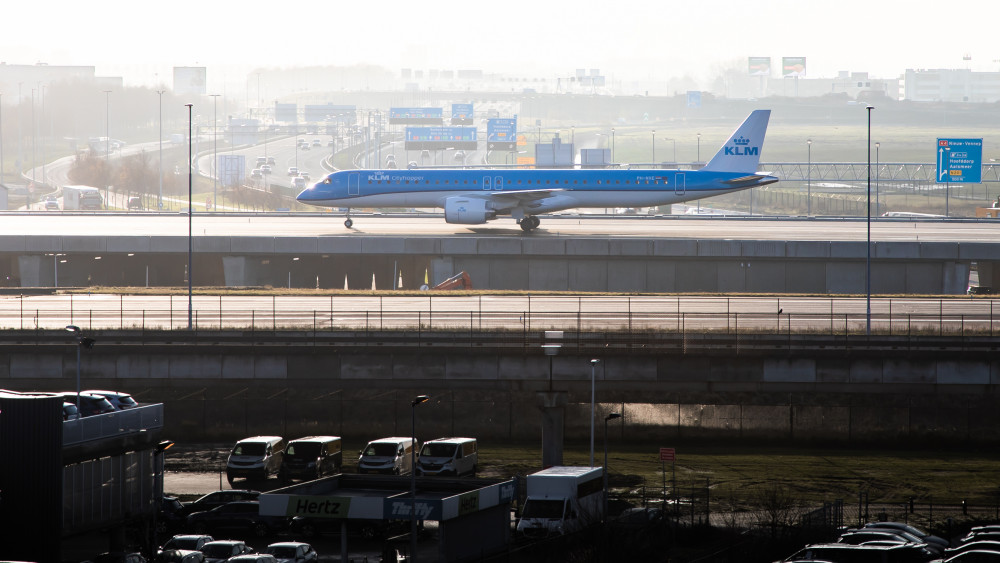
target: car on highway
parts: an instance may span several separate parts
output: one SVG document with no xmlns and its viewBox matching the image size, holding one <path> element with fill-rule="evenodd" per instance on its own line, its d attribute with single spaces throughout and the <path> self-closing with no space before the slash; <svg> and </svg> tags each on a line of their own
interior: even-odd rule
<svg viewBox="0 0 1000 563">
<path fill-rule="evenodd" d="M 250 175 L 250 179 L 260 179 L 264 176 L 259 168 L 255 168 L 251 171 Z"/>
<path fill-rule="evenodd" d="M 265 551 L 276 559 L 278 563 L 315 563 L 318 559 L 318 554 L 310 544 L 301 542 L 280 542 L 268 545 Z"/>
<path fill-rule="evenodd" d="M 300 148 L 301 150 L 306 151 L 310 150 L 310 147 L 308 143 L 305 143 L 300 146 Z"/>
<path fill-rule="evenodd" d="M 335 143 L 334 140 L 331 139 L 327 141 L 326 146 L 329 147 L 333 147 Z"/>
<path fill-rule="evenodd" d="M 44 208 L 47 210 L 60 210 L 59 205 L 57 200 L 55 196 L 47 196 L 44 203 Z"/>
<path fill-rule="evenodd" d="M 287 170 L 287 175 L 290 176 L 295 176 L 299 174 L 299 170 L 298 167 L 294 166 L 290 166 Z"/>
<path fill-rule="evenodd" d="M 276 161 L 275 157 L 271 156 L 268 156 L 266 160 L 266 164 L 271 166 L 275 166 L 276 165 Z"/>
<path fill-rule="evenodd" d="M 307 181 L 310 181 L 311 179 L 310 173 L 307 171 L 302 171 L 301 169 L 297 175 L 303 178 Z"/>
<path fill-rule="evenodd" d="M 233 557 L 251 553 L 255 551 L 244 543 L 246 542 L 235 540 L 217 540 L 205 544 L 201 549 L 202 552 L 205 556 L 205 563 L 220 563 L 228 560 Z"/>
<path fill-rule="evenodd" d="M 260 169 L 261 173 L 265 175 L 269 174 L 273 171 L 271 165 L 265 164 L 260 167 Z"/>
<path fill-rule="evenodd" d="M 127 203 L 127 209 L 132 210 L 142 210 L 143 206 L 141 198 L 133 196 L 128 198 Z"/>
<path fill-rule="evenodd" d="M 464 151 L 460 150 L 459 150 L 454 153 L 454 160 L 457 161 L 464 162 L 465 156 L 466 156 Z"/>
<path fill-rule="evenodd" d="M 314 147 L 320 147 L 323 145 L 322 144 L 321 140 L 317 139 L 314 139 L 311 144 Z"/>
<path fill-rule="evenodd" d="M 301 190 L 305 188 L 307 184 L 306 179 L 300 176 L 297 176 L 290 179 L 290 188 L 295 189 Z"/>
</svg>

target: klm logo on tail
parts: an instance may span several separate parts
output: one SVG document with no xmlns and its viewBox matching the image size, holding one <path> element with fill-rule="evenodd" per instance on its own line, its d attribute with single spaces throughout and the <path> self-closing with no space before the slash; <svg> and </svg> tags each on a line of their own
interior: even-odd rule
<svg viewBox="0 0 1000 563">
<path fill-rule="evenodd" d="M 759 156 L 760 147 L 753 147 L 749 146 L 750 140 L 742 136 L 741 136 L 733 140 L 734 146 L 728 146 L 724 147 L 724 154 L 728 156 Z"/>
</svg>

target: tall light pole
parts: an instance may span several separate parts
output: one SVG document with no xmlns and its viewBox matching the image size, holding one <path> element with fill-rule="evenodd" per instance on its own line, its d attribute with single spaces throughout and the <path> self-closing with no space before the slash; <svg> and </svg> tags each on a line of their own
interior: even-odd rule
<svg viewBox="0 0 1000 563">
<path fill-rule="evenodd" d="M 0 93 L 0 184 L 2 184 L 4 180 L 3 155 L 3 138 L 2 115 L 2 93 Z"/>
<path fill-rule="evenodd" d="M 77 345 L 77 358 L 76 381 L 76 403 L 77 409 L 81 417 L 80 404 L 81 382 L 81 350 L 85 347 L 90 350 L 94 345 L 96 341 L 92 338 L 87 337 L 83 335 L 81 329 L 75 325 L 69 325 L 64 328 L 76 337 Z"/>
<path fill-rule="evenodd" d="M 591 383 L 591 402 L 590 431 L 590 467 L 594 467 L 594 437 L 595 415 L 595 382 L 596 366 L 600 363 L 600 359 L 591 359 L 590 362 L 592 368 Z"/>
<path fill-rule="evenodd" d="M 158 210 L 162 210 L 163 206 L 162 199 L 163 169 L 162 152 L 162 95 L 166 90 L 157 90 L 156 92 L 159 98 L 159 180 L 158 203 Z"/>
<path fill-rule="evenodd" d="M 611 128 L 611 137 L 612 141 L 611 148 L 612 153 L 611 155 L 612 161 L 614 164 L 615 160 L 615 128 Z"/>
<path fill-rule="evenodd" d="M 31 91 L 31 129 L 32 127 L 31 135 L 32 143 L 31 166 L 31 175 L 32 189 L 35 189 L 35 166 L 36 162 L 35 158 L 36 148 L 36 137 L 35 104 L 35 90 L 34 87 Z"/>
<path fill-rule="evenodd" d="M 192 237 L 193 233 L 192 228 L 192 200 L 193 182 L 192 159 L 192 112 L 193 104 L 189 103 L 184 105 L 189 109 L 189 130 L 188 134 L 189 144 L 188 167 L 189 184 L 188 213 L 189 232 L 188 237 L 189 246 L 188 257 L 188 330 L 192 330 L 193 326 L 193 277 L 192 266 L 193 248 Z"/>
<path fill-rule="evenodd" d="M 701 134 L 700 132 L 696 134 L 697 136 L 697 161 L 699 162 L 701 161 L 700 156 L 700 142 Z"/>
<path fill-rule="evenodd" d="M 428 401 L 430 397 L 426 395 L 419 395 L 411 403 L 411 437 L 412 441 L 411 446 L 411 507 L 410 511 L 411 523 L 411 552 L 409 561 L 414 562 L 417 560 L 417 530 L 416 507 L 416 449 L 415 426 L 415 407 L 420 404 Z"/>
<path fill-rule="evenodd" d="M 870 206 L 871 186 L 871 113 L 875 106 L 866 105 L 868 121 L 868 134 L 867 153 L 868 157 L 867 192 L 866 202 L 867 214 L 866 274 L 866 336 L 870 336 L 871 328 L 871 220 L 871 210 Z"/>
<path fill-rule="evenodd" d="M 652 158 L 651 162 L 655 165 L 656 160 L 655 155 L 655 130 L 651 130 L 651 140 Z"/>
<path fill-rule="evenodd" d="M 621 418 L 621 413 L 609 413 L 604 420 L 604 450 L 603 479 L 603 499 L 604 503 L 602 520 L 606 521 L 608 509 L 608 464 L 607 460 L 608 456 L 608 448 L 607 444 L 608 440 L 608 421 L 611 420 Z"/>
<path fill-rule="evenodd" d="M 217 181 L 218 177 L 217 158 L 217 99 L 220 94 L 212 94 L 213 100 L 213 163 L 211 169 L 214 171 L 213 176 L 213 188 L 212 209 L 214 210 L 217 206 Z"/>
<path fill-rule="evenodd" d="M 811 139 L 807 139 L 808 156 L 807 165 L 807 215 L 811 215 L 811 143 L 812 143 Z"/>
</svg>

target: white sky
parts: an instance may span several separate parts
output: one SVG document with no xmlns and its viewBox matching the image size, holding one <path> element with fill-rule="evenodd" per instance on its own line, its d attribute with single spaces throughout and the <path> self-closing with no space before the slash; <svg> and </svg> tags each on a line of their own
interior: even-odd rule
<svg viewBox="0 0 1000 563">
<path fill-rule="evenodd" d="M 208 66 L 210 83 L 225 74 L 241 76 L 255 68 L 372 63 L 397 73 L 401 69 L 473 69 L 530 76 L 565 76 L 577 68 L 597 68 L 616 81 L 646 81 L 688 75 L 705 83 L 724 65 L 745 69 L 747 56 L 772 56 L 772 76 L 779 76 L 781 56 L 806 56 L 809 77 L 832 77 L 840 70 L 867 71 L 874 77 L 896 77 L 909 68 L 966 68 L 1000 71 L 1000 42 L 995 38 L 1000 19 L 1000 0 L 663 0 L 578 1 L 528 0 L 432 2 L 329 0 L 263 1 L 171 0 L 162 4 L 119 0 L 41 0 L 4 2 L 4 28 L 0 38 L 0 60 L 12 64 L 95 65 L 100 76 L 123 76 L 127 85 L 151 84 L 170 79 L 172 66 Z"/>
</svg>

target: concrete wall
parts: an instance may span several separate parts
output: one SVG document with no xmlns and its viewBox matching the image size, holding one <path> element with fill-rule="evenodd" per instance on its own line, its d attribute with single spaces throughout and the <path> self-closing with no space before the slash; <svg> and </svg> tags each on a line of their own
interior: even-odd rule
<svg viewBox="0 0 1000 563">
<path fill-rule="evenodd" d="M 142 401 L 165 403 L 166 434 L 173 439 L 231 441 L 247 435 L 276 433 L 287 436 L 341 434 L 353 445 L 374 437 L 408 433 L 412 396 L 428 393 L 433 400 L 421 409 L 419 437 L 472 434 L 482 439 L 538 440 L 542 417 L 538 393 L 551 389 L 567 392 L 564 428 L 567 441 L 585 441 L 589 435 L 591 357 L 565 351 L 553 358 L 550 383 L 549 358 L 534 350 L 515 348 L 503 353 L 458 347 L 399 349 L 364 346 L 359 348 L 224 346 L 201 347 L 179 344 L 142 348 L 109 344 L 87 352 L 82 359 L 83 388 L 125 389 Z M 882 442 L 996 443 L 1000 434 L 1000 410 L 996 409 L 1000 364 L 991 354 L 970 352 L 959 347 L 924 353 L 912 340 L 891 349 L 839 351 L 809 350 L 753 351 L 752 337 L 738 351 L 721 349 L 711 354 L 672 351 L 654 354 L 607 350 L 595 371 L 598 421 L 611 411 L 624 413 L 618 439 L 643 442 L 651 440 L 788 440 L 796 442 Z M 0 350 L 0 388 L 49 391 L 75 389 L 76 357 L 72 348 L 25 344 Z"/>
</svg>

